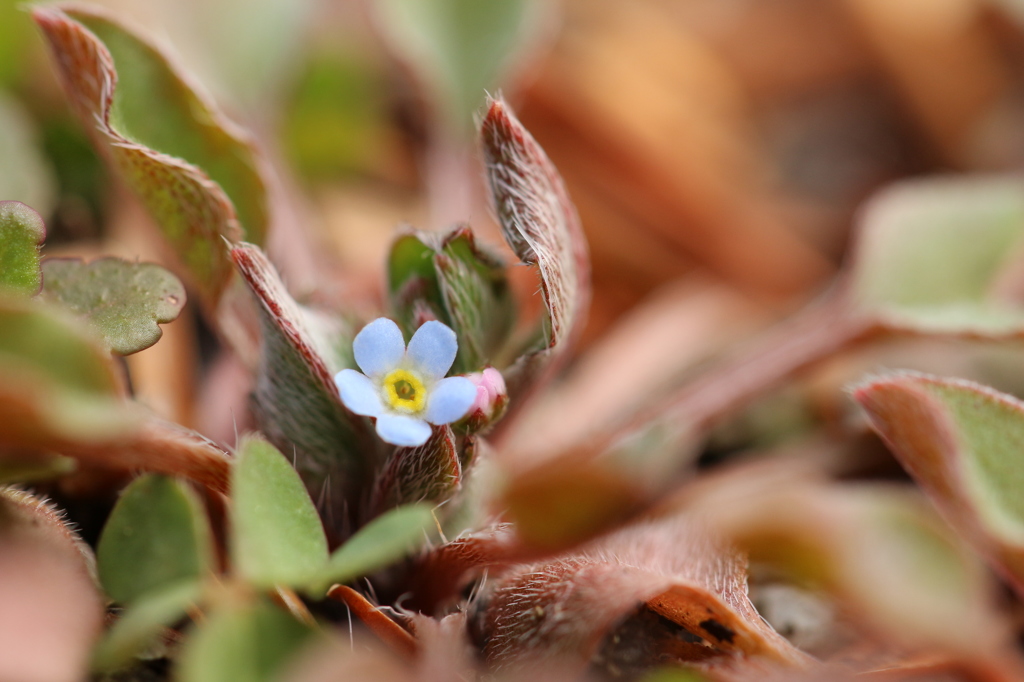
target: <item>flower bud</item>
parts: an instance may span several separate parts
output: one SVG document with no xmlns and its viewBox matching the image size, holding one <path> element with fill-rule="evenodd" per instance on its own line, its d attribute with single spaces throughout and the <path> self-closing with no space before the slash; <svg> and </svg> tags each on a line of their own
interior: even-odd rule
<svg viewBox="0 0 1024 682">
<path fill-rule="evenodd" d="M 465 375 L 476 387 L 476 397 L 468 412 L 461 422 L 467 432 L 474 433 L 482 430 L 496 422 L 504 413 L 508 403 L 508 397 L 507 390 L 503 376 L 498 370 L 492 367 L 487 367 L 481 372 L 476 372 Z"/>
</svg>

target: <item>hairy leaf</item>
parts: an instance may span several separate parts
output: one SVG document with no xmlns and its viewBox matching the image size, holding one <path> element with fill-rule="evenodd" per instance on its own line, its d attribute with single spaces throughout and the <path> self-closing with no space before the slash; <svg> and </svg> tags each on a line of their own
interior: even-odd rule
<svg viewBox="0 0 1024 682">
<path fill-rule="evenodd" d="M 43 31 L 74 109 L 127 184 L 140 196 L 194 280 L 204 300 L 210 307 L 216 304 L 231 278 L 232 269 L 223 240 L 236 241 L 244 236 L 257 243 L 263 240 L 267 222 L 265 186 L 258 170 L 259 162 L 250 144 L 238 130 L 196 92 L 158 51 L 107 16 L 84 10 L 35 7 L 32 16 Z"/>
<path fill-rule="evenodd" d="M 259 437 L 249 435 L 239 446 L 232 477 L 232 493 L 231 516 L 233 532 L 231 538 L 231 555 L 235 571 L 247 581 L 259 587 L 294 586 L 304 584 L 323 569 L 328 557 L 328 545 L 321 520 L 298 474 L 280 452 Z"/>
<path fill-rule="evenodd" d="M 1024 310 L 1010 300 L 1019 288 L 1024 247 L 1024 183 L 1016 178 L 942 178 L 906 182 L 890 187 L 869 203 L 863 214 L 850 282 L 852 295 L 859 304 L 891 327 L 929 332 L 966 333 L 1002 335 L 1024 331 Z"/>
<path fill-rule="evenodd" d="M 1024 594 L 1024 507 L 1020 493 L 1024 480 L 1024 463 L 1020 456 L 1020 445 L 1024 440 L 1024 404 L 1012 397 L 971 382 L 909 373 L 901 373 L 866 382 L 854 390 L 854 397 L 868 412 L 872 424 L 906 468 L 968 542 L 995 564 L 1020 594 Z"/>
<path fill-rule="evenodd" d="M 494 100 L 480 128 L 492 198 L 504 237 L 521 261 L 538 267 L 546 315 L 544 325 L 546 348 L 522 357 L 510 371 L 510 394 L 514 400 L 519 388 L 530 385 L 546 367 L 549 371 L 555 367 L 552 362 L 562 358 L 582 328 L 590 296 L 590 266 L 586 243 L 575 208 L 568 197 L 562 179 L 542 149 L 515 117 L 503 100 Z"/>
<path fill-rule="evenodd" d="M 399 321 L 408 335 L 412 334 L 424 320 L 426 313 L 441 320 L 455 331 L 459 342 L 458 354 L 453 367 L 455 374 L 476 371 L 495 360 L 505 343 L 515 319 L 514 303 L 501 260 L 479 247 L 469 227 L 459 227 L 439 240 L 434 234 L 415 231 L 400 235 L 393 245 L 389 260 L 389 287 L 392 306 Z"/>
<path fill-rule="evenodd" d="M 259 249 L 250 245 L 243 245 L 232 250 L 231 254 L 240 272 L 260 304 L 263 341 L 259 371 L 253 398 L 259 427 L 270 441 L 294 458 L 296 466 L 310 485 L 323 484 L 332 476 L 338 489 L 357 494 L 368 455 L 374 446 L 374 440 L 367 438 L 364 423 L 344 408 L 325 359 L 329 352 L 325 343 L 318 343 L 309 330 L 308 317 L 289 295 L 276 272 Z"/>
<path fill-rule="evenodd" d="M 691 522 L 678 518 L 640 524 L 621 530 L 575 552 L 538 563 L 516 566 L 485 586 L 470 615 L 471 630 L 489 663 L 498 670 L 525 665 L 540 666 L 559 659 L 576 661 L 581 671 L 593 660 L 633 675 L 667 661 L 700 661 L 742 653 L 800 667 L 805 658 L 764 623 L 747 597 L 745 562 L 735 552 L 717 543 L 707 532 Z"/>
<path fill-rule="evenodd" d="M 195 582 L 204 578 L 212 569 L 212 536 L 205 510 L 195 493 L 184 482 L 161 475 L 147 474 L 136 479 L 125 489 L 110 515 L 99 541 L 97 553 L 100 582 L 112 599 L 123 604 L 131 604 L 147 596 L 186 582 Z"/>
<path fill-rule="evenodd" d="M 279 678 L 284 667 L 302 647 L 316 636 L 312 631 L 278 608 L 265 602 L 252 605 L 227 607 L 213 613 L 204 624 L 193 631 L 182 650 L 177 664 L 176 679 L 200 682 L 270 682 Z"/>
<path fill-rule="evenodd" d="M 202 593 L 201 583 L 194 581 L 184 581 L 164 588 L 147 592 L 126 609 L 93 652 L 92 669 L 101 672 L 112 671 L 128 665 L 138 653 L 154 640 L 163 629 L 172 625 L 183 617 L 190 606 L 194 606 Z"/>
<path fill-rule="evenodd" d="M 362 528 L 331 555 L 328 566 L 324 569 L 318 583 L 325 587 L 331 583 L 346 583 L 385 567 L 402 558 L 426 539 L 428 530 L 436 524 L 429 504 L 414 504 L 398 507 L 378 517 Z M 315 591 L 322 591 L 320 586 Z"/>
<path fill-rule="evenodd" d="M 444 116 L 455 126 L 468 130 L 472 122 L 472 116 L 482 103 L 486 92 L 495 88 L 511 54 L 526 35 L 536 6 L 528 0 L 508 0 L 496 3 L 481 3 L 470 0 L 385 0 L 374 5 L 379 14 L 380 23 L 393 48 L 409 63 L 423 82 Z"/>
<path fill-rule="evenodd" d="M 45 226 L 38 213 L 24 204 L 16 201 L 0 201 L 0 293 L 12 293 L 32 296 L 39 291 L 42 281 L 40 269 L 40 247 L 45 237 Z"/>
<path fill-rule="evenodd" d="M 175 321 L 186 300 L 184 287 L 172 273 L 153 263 L 131 263 L 118 258 L 103 258 L 87 264 L 80 259 L 46 259 L 42 265 L 44 278 L 43 297 L 66 306 L 89 321 L 114 353 L 126 355 L 140 351 L 155 344 L 163 334 L 158 324 Z"/>
<path fill-rule="evenodd" d="M 460 487 L 462 478 L 462 468 L 454 435 L 449 425 L 433 426 L 432 436 L 422 445 L 414 448 L 400 447 L 395 449 L 377 478 L 372 500 L 372 508 L 379 513 L 399 505 L 417 502 L 428 502 L 439 504 L 451 498 Z"/>
<path fill-rule="evenodd" d="M 44 501 L 17 489 L 0 487 L 0 599 L 4 605 L 0 612 L 0 680 L 44 680 L 56 682 L 75 682 L 82 678 L 93 641 L 100 633 L 103 621 L 103 604 L 93 579 L 91 551 L 68 527 L 60 513 Z"/>
</svg>

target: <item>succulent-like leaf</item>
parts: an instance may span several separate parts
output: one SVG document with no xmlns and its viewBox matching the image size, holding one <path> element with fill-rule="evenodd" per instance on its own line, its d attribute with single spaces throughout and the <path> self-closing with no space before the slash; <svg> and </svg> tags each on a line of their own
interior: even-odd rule
<svg viewBox="0 0 1024 682">
<path fill-rule="evenodd" d="M 1024 463 L 1019 445 L 1024 441 L 1024 404 L 1012 397 L 971 382 L 907 373 L 869 380 L 854 390 L 854 397 L 868 412 L 872 424 L 906 468 L 968 542 L 994 563 L 1020 594 L 1024 594 L 1024 504 L 1020 492 L 1024 483 Z"/>
<path fill-rule="evenodd" d="M 270 441 L 294 457 L 297 468 L 310 486 L 322 484 L 333 475 L 332 485 L 356 494 L 362 481 L 363 469 L 376 441 L 367 437 L 363 421 L 344 408 L 325 359 L 328 354 L 325 344 L 317 342 L 308 329 L 307 317 L 286 291 L 277 273 L 257 246 L 243 245 L 232 250 L 231 254 L 240 272 L 260 304 L 263 342 L 259 372 L 253 397 L 260 429 Z"/>
<path fill-rule="evenodd" d="M 216 304 L 231 278 L 232 269 L 223 240 L 236 241 L 244 236 L 257 243 L 263 240 L 267 219 L 266 194 L 256 154 L 242 134 L 191 87 L 160 52 L 107 16 L 84 10 L 35 7 L 32 15 L 46 37 L 61 79 L 77 113 L 128 185 L 138 193 L 185 265 L 209 308 Z"/>
<path fill-rule="evenodd" d="M 163 334 L 158 324 L 171 322 L 177 318 L 186 300 L 185 289 L 176 276 L 158 265 L 150 263 L 131 263 L 118 258 L 103 258 L 87 264 L 80 259 L 46 259 L 42 265 L 44 279 L 43 296 L 66 306 L 89 320 L 112 351 L 120 355 L 135 353 L 155 344 Z"/>
<path fill-rule="evenodd" d="M 590 297 L 590 267 L 587 247 L 575 208 L 569 198 L 562 179 L 542 149 L 501 99 L 491 103 L 481 127 L 481 136 L 493 202 L 505 239 L 522 262 L 537 266 L 540 273 L 541 289 L 546 310 L 545 329 L 546 348 L 521 358 L 510 371 L 509 387 L 513 402 L 520 387 L 530 384 L 554 360 L 561 359 L 582 328 Z"/>
<path fill-rule="evenodd" d="M 193 682 L 268 682 L 279 679 L 283 668 L 299 650 L 315 636 L 314 632 L 275 606 L 265 603 L 257 603 L 252 605 L 229 607 L 213 613 L 202 625 L 194 628 L 179 656 L 175 679 Z"/>
<path fill-rule="evenodd" d="M 509 0 L 497 3 L 479 3 L 472 0 L 385 0 L 374 5 L 379 15 L 380 23 L 394 50 L 404 58 L 424 83 L 428 94 L 451 124 L 468 132 L 473 114 L 483 101 L 487 91 L 495 89 L 511 54 L 526 35 L 537 4 L 527 0 Z"/>
<path fill-rule="evenodd" d="M 202 593 L 202 585 L 196 581 L 186 581 L 148 592 L 126 609 L 93 651 L 92 668 L 101 672 L 112 671 L 128 665 L 136 654 L 143 650 L 164 628 L 172 625 L 183 617 L 190 606 L 195 605 Z"/>
<path fill-rule="evenodd" d="M 424 541 L 428 531 L 436 524 L 430 504 L 413 504 L 395 508 L 372 521 L 361 529 L 332 554 L 327 566 L 321 573 L 314 591 L 319 592 L 332 583 L 346 583 L 385 567 L 402 558 Z"/>
<path fill-rule="evenodd" d="M 462 478 L 462 468 L 454 435 L 449 425 L 433 426 L 432 436 L 423 445 L 412 448 L 401 447 L 395 449 L 378 476 L 372 499 L 372 508 L 379 513 L 400 505 L 418 502 L 429 502 L 438 504 L 447 500 L 459 489 Z"/>
<path fill-rule="evenodd" d="M 328 544 L 320 518 L 298 474 L 280 452 L 259 437 L 249 436 L 239 446 L 233 470 L 231 516 L 232 523 L 231 552 L 234 569 L 242 578 L 259 587 L 296 586 L 304 584 L 324 568 L 328 557 Z"/>
<path fill-rule="evenodd" d="M 1021 264 L 1024 253 L 1024 181 L 1012 178 L 942 178 L 904 182 L 887 189 L 869 203 L 861 218 L 861 231 L 852 263 L 851 294 L 860 305 L 892 328 L 931 332 L 1003 335 L 1024 332 L 1024 308 L 1010 300 L 1019 288 Z"/>
<path fill-rule="evenodd" d="M 60 512 L 41 500 L 17 489 L 0 487 L 0 598 L 3 604 L 0 615 L 0 678 L 7 680 L 51 680 L 55 682 L 73 682 L 82 678 L 92 644 L 101 631 L 104 611 L 101 597 L 94 582 L 91 551 L 68 527 Z"/>
<path fill-rule="evenodd" d="M 24 204 L 16 201 L 0 201 L 0 293 L 11 293 L 31 296 L 39 291 L 42 280 L 40 269 L 40 247 L 45 237 L 45 226 L 38 213 Z"/>
<path fill-rule="evenodd" d="M 599 653 L 608 666 L 635 674 L 668 660 L 697 661 L 742 654 L 799 666 L 805 663 L 804 657 L 764 623 L 747 597 L 745 562 L 737 553 L 715 542 L 704 529 L 680 518 L 645 523 L 622 530 L 573 553 L 542 562 L 515 567 L 487 585 L 474 606 L 470 628 L 489 663 L 498 670 L 523 665 L 541 665 L 557 659 L 576 660 L 581 671 Z M 646 642 L 646 647 L 637 647 L 637 632 Z"/>
<path fill-rule="evenodd" d="M 136 479 L 125 489 L 110 515 L 99 541 L 97 555 L 100 581 L 108 595 L 121 604 L 131 604 L 147 596 L 186 582 L 195 582 L 205 577 L 212 569 L 212 537 L 205 511 L 196 494 L 183 482 L 166 476 L 147 474 Z"/>
</svg>

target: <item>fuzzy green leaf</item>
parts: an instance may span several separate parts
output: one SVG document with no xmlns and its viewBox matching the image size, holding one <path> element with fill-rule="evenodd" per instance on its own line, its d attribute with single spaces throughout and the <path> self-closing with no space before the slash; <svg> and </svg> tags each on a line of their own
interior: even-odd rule
<svg viewBox="0 0 1024 682">
<path fill-rule="evenodd" d="M 1024 404 L 1012 397 L 971 382 L 901 372 L 890 377 L 872 380 L 855 389 L 854 397 L 867 411 L 875 428 L 907 469 L 969 542 L 984 555 L 1001 567 L 1020 593 L 1024 594 L 1024 502 L 1020 493 L 1024 484 L 1024 461 L 1021 457 L 1021 445 L 1024 441 Z"/>
<path fill-rule="evenodd" d="M 16 201 L 0 201 L 0 293 L 6 292 L 31 296 L 37 293 L 41 287 L 40 256 L 39 249 L 45 237 L 45 226 L 38 213 L 24 204 Z"/>
<path fill-rule="evenodd" d="M 197 602 L 203 592 L 201 582 L 187 580 L 161 589 L 147 592 L 125 611 L 93 651 L 92 669 L 102 672 L 115 670 L 129 664 L 137 654 L 156 638 L 163 628 L 171 626 L 185 615 L 188 608 Z"/>
<path fill-rule="evenodd" d="M 294 586 L 302 584 L 322 569 L 328 558 L 327 540 L 318 514 L 298 474 L 280 452 L 259 437 L 248 437 L 240 445 L 233 470 L 231 515 L 232 523 L 231 553 L 234 567 L 238 574 L 254 585 L 267 588 L 279 585 Z"/>
<path fill-rule="evenodd" d="M 494 207 L 505 239 L 521 261 L 537 267 L 546 314 L 543 323 L 545 344 L 520 358 L 506 375 L 513 404 L 516 396 L 563 361 L 567 351 L 581 331 L 590 299 L 590 265 L 588 249 L 576 209 L 569 198 L 561 177 L 543 150 L 502 100 L 492 101 L 480 131 Z"/>
<path fill-rule="evenodd" d="M 265 603 L 249 606 L 230 608 L 213 613 L 205 623 L 195 628 L 183 647 L 178 663 L 175 679 L 193 682 L 270 682 L 278 679 L 283 667 L 305 644 L 315 637 L 315 633 L 276 607 Z"/>
<path fill-rule="evenodd" d="M 224 242 L 246 238 L 259 243 L 264 239 L 267 220 L 266 191 L 259 169 L 259 161 L 249 141 L 209 103 L 198 95 L 160 52 L 105 15 L 79 9 L 63 11 L 49 7 L 35 7 L 32 16 L 43 31 L 74 109 L 127 184 L 139 195 L 189 271 L 208 307 L 215 305 L 231 278 L 232 268 Z"/>
<path fill-rule="evenodd" d="M 126 355 L 140 351 L 155 344 L 163 334 L 158 324 L 174 321 L 184 305 L 186 297 L 183 285 L 172 273 L 153 263 L 133 263 L 116 258 L 103 258 L 88 264 L 78 259 L 47 259 L 42 265 L 44 280 L 43 294 L 47 299 L 59 302 L 88 319 L 114 353 Z"/>
<path fill-rule="evenodd" d="M 528 0 L 504 0 L 500 2 L 477 2 L 473 0 L 385 0 L 373 6 L 380 14 L 381 24 L 394 49 L 406 59 L 426 86 L 450 123 L 467 132 L 471 126 L 473 114 L 483 102 L 486 92 L 495 90 L 511 55 L 529 32 L 536 7 Z"/>
<path fill-rule="evenodd" d="M 1024 255 L 1024 182 L 1016 178 L 946 178 L 904 182 L 884 191 L 869 204 L 862 217 L 860 238 L 853 261 L 851 292 L 857 302 L 890 326 L 918 331 L 1002 335 L 1024 331 L 1024 309 L 1012 302 L 1014 288 L 1019 288 L 1021 260 Z"/>
<path fill-rule="evenodd" d="M 436 524 L 430 504 L 414 504 L 398 507 L 389 511 L 367 524 L 331 555 L 328 565 L 313 583 L 313 593 L 321 594 L 331 583 L 346 583 L 386 567 L 402 558 L 423 543 L 428 533 Z"/>
<path fill-rule="evenodd" d="M 125 489 L 110 515 L 99 541 L 97 552 L 99 578 L 106 592 L 117 602 L 130 604 L 145 596 L 185 581 L 200 580 L 212 569 L 212 544 L 211 533 L 204 509 L 196 494 L 184 482 L 161 475 L 149 474 L 138 478 Z"/>
<path fill-rule="evenodd" d="M 454 330 L 458 338 L 459 349 L 453 368 L 454 374 L 478 371 L 488 364 L 493 364 L 507 340 L 515 319 L 515 306 L 501 260 L 477 246 L 469 227 L 460 227 L 440 240 L 430 233 L 414 232 L 401 235 L 393 245 L 389 260 L 389 283 L 393 311 L 408 337 L 418 328 L 423 312 L 429 312 Z"/>
<path fill-rule="evenodd" d="M 256 418 L 261 432 L 273 443 L 294 457 L 296 466 L 311 488 L 321 486 L 330 477 L 341 500 L 359 494 L 364 485 L 364 468 L 379 440 L 369 435 L 362 420 L 348 412 L 342 404 L 331 373 L 342 367 L 328 368 L 327 359 L 332 354 L 330 347 L 309 331 L 318 320 L 310 315 L 291 298 L 273 267 L 259 248 L 249 245 L 241 245 L 230 252 L 240 273 L 259 303 L 263 345 L 257 383 L 253 394 Z"/>
</svg>

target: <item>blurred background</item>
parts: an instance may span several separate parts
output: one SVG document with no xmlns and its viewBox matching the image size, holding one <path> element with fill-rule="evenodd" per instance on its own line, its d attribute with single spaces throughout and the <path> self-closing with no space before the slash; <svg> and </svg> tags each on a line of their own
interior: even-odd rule
<svg viewBox="0 0 1024 682">
<path fill-rule="evenodd" d="M 860 203 L 879 187 L 901 178 L 926 174 L 1012 172 L 1024 167 L 1024 3 L 1019 0 L 569 0 L 558 2 L 443 0 L 175 0 L 103 0 L 97 3 L 154 37 L 235 121 L 254 133 L 273 170 L 279 265 L 298 294 L 374 302 L 383 280 L 383 257 L 397 225 L 439 230 L 465 220 L 489 242 L 498 242 L 474 148 L 472 111 L 482 108 L 485 90 L 503 93 L 564 175 L 591 244 L 595 298 L 576 371 L 579 396 L 598 367 L 617 357 L 638 393 L 689 371 L 697 361 L 793 310 L 823 290 L 841 265 Z M 148 218 L 106 170 L 65 103 L 38 34 L 16 0 L 0 0 L 0 197 L 29 203 L 48 220 L 47 255 L 113 253 L 150 260 L 161 256 L 149 233 L 135 228 Z M 194 315 L 166 328 L 166 342 L 128 359 L 139 396 L 173 420 L 203 426 L 192 368 L 201 354 Z M 970 363 L 960 371 L 1010 391 L 1023 387 L 1018 372 L 1003 371 L 1020 351 L 988 348 L 981 363 L 958 342 L 938 342 L 935 364 Z M 820 371 L 805 395 L 827 397 L 817 411 L 835 410 L 833 387 L 880 361 L 877 355 Z M 926 369 L 931 355 L 915 350 L 880 349 Z M 535 301 L 536 280 L 520 267 L 523 299 Z M 309 277 L 314 262 L 327 278 Z"/>
</svg>

